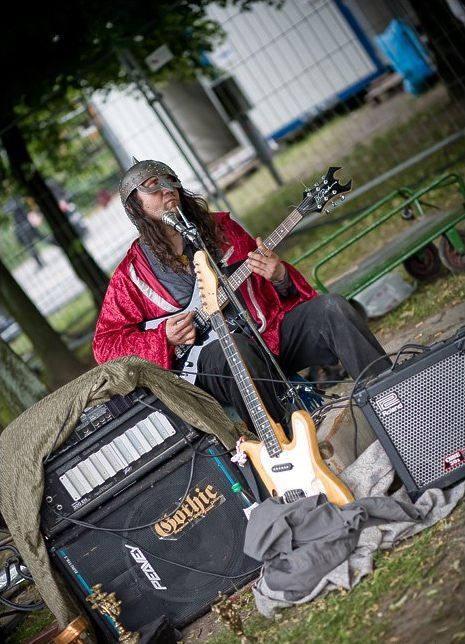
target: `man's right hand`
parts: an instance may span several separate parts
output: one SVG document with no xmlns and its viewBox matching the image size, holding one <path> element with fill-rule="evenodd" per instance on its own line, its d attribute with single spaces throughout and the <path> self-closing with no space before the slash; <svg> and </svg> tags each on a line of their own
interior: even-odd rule
<svg viewBox="0 0 465 644">
<path fill-rule="evenodd" d="M 184 313 L 168 318 L 166 322 L 166 336 L 169 344 L 174 345 L 181 345 L 186 344 L 190 345 L 194 344 L 196 336 L 196 330 L 193 322 L 194 312 L 190 311 L 191 312 Z"/>
</svg>

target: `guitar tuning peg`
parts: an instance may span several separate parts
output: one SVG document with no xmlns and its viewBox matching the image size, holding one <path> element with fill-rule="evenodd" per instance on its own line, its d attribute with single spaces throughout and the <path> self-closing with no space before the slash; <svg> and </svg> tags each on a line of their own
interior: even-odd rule
<svg viewBox="0 0 465 644">
<path fill-rule="evenodd" d="M 341 195 L 340 200 L 343 201 L 345 200 L 345 195 Z"/>
</svg>

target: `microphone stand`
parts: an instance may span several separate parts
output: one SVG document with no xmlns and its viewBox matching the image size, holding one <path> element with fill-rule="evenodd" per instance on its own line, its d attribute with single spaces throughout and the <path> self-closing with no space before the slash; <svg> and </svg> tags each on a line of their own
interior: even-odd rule
<svg viewBox="0 0 465 644">
<path fill-rule="evenodd" d="M 308 409 L 300 396 L 297 389 L 293 384 L 289 382 L 273 354 L 268 347 L 256 327 L 255 323 L 248 310 L 244 308 L 233 290 L 229 285 L 227 277 L 223 274 L 211 255 L 196 228 L 192 223 L 188 221 L 181 209 L 177 206 L 177 210 L 187 229 L 183 231 L 179 230 L 180 234 L 186 239 L 191 242 L 195 249 L 205 251 L 210 263 L 218 278 L 220 284 L 226 293 L 229 301 L 234 307 L 237 313 L 237 317 L 242 320 L 239 324 L 247 326 L 250 329 L 286 388 L 285 396 L 292 405 L 297 409 L 297 402 L 302 408 Z"/>
</svg>

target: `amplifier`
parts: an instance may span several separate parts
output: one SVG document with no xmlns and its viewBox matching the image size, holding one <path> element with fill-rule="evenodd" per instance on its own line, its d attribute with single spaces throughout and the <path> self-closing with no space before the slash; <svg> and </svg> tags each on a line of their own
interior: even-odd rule
<svg viewBox="0 0 465 644">
<path fill-rule="evenodd" d="M 385 372 L 354 393 L 354 397 L 381 443 L 405 486 L 410 497 L 415 500 L 428 488 L 444 488 L 465 478 L 465 327 L 450 339 L 426 347 L 423 353 L 403 362 L 391 371 Z"/>
<path fill-rule="evenodd" d="M 44 461 L 44 495 L 41 510 L 41 527 L 44 534 L 49 537 L 58 533 L 70 525 L 68 518 L 79 519 L 111 497 L 133 483 L 146 473 L 198 438 L 200 433 L 184 422 L 152 394 L 142 389 L 136 389 L 127 396 L 114 396 L 108 403 L 85 410 L 78 425 L 65 443 Z"/>
<path fill-rule="evenodd" d="M 128 631 L 151 632 L 151 625 L 165 614 L 175 627 L 182 627 L 207 611 L 221 592 L 228 594 L 258 575 L 260 564 L 244 555 L 243 548 L 247 521 L 246 512 L 251 503 L 236 484 L 251 495 L 238 467 L 231 462 L 229 452 L 212 436 L 204 435 L 194 445 L 186 447 L 122 492 L 86 516 L 85 526 L 73 526 L 47 542 L 51 558 L 82 607 L 89 609 L 88 598 L 95 584 L 101 584 L 103 592 L 114 593 L 122 605 L 118 620 Z M 118 641 L 118 633 L 112 619 L 93 610 L 88 613 L 99 633 L 100 641 L 109 642 Z"/>
</svg>

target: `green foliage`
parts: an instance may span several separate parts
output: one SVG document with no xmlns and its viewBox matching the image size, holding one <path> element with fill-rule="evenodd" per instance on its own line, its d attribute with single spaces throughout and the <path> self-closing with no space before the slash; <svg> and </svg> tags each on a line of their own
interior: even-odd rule
<svg viewBox="0 0 465 644">
<path fill-rule="evenodd" d="M 24 620 L 15 631 L 15 632 L 6 639 L 5 644 L 20 644 L 25 642 L 44 630 L 47 627 L 52 625 L 55 620 L 51 612 L 47 609 L 36 612 L 27 614 Z"/>
<path fill-rule="evenodd" d="M 204 64 L 202 56 L 220 42 L 224 34 L 219 25 L 207 17 L 206 10 L 210 0 L 203 0 L 193 3 L 188 0 L 179 0 L 174 4 L 165 0 L 149 3 L 138 0 L 128 3 L 124 0 L 82 0 L 71 5 L 54 0 L 49 0 L 46 5 L 38 3 L 28 6 L 26 20 L 22 4 L 12 4 L 7 28 L 0 42 L 0 58 L 5 69 L 2 75 L 2 102 L 5 110 L 21 104 L 36 108 L 42 104 L 50 108 L 56 100 L 65 96 L 72 90 L 111 88 L 128 82 L 121 73 L 118 54 L 128 48 L 140 61 L 162 44 L 167 44 L 175 58 L 163 70 L 157 78 L 189 75 Z M 251 0 L 223 0 L 220 5 L 233 4 L 246 9 L 252 5 Z M 16 56 L 20 42 L 24 64 L 20 64 Z M 282 4 L 268 0 L 268 4 Z"/>
<path fill-rule="evenodd" d="M 48 393 L 46 388 L 35 373 L 30 369 L 16 353 L 14 353 L 7 343 L 0 339 L 0 425 L 5 426 L 20 414 L 28 407 L 42 398 Z"/>
<path fill-rule="evenodd" d="M 140 62 L 159 45 L 168 45 L 174 58 L 153 77 L 154 83 L 167 79 L 193 77 L 198 69 L 208 73 L 204 55 L 218 44 L 224 36 L 221 27 L 207 16 L 206 10 L 209 0 L 192 3 L 188 0 L 179 0 L 174 4 L 165 0 L 148 4 L 139 0 L 134 2 L 82 0 L 69 5 L 53 0 L 46 3 L 28 5 L 26 20 L 23 6 L 12 4 L 7 26 L 0 42 L 0 59 L 2 63 L 2 100 L 0 106 L 0 138 L 8 152 L 8 158 L 0 151 L 0 178 L 5 195 L 38 196 L 28 183 L 37 167 L 44 177 L 53 177 L 74 196 L 78 206 L 88 210 L 95 201 L 95 186 L 104 187 L 117 173 L 119 168 L 99 136 L 91 137 L 85 134 L 92 122 L 87 110 L 86 98 L 95 90 L 108 91 L 118 86 L 124 87 L 132 82 L 121 68 L 120 53 L 128 51 Z M 26 143 L 32 162 L 17 156 L 18 150 L 5 138 L 10 130 L 19 129 L 20 135 L 16 136 L 16 147 L 22 138 Z M 249 10 L 252 0 L 220 0 L 220 5 L 233 4 Z M 264 0 L 269 4 L 280 5 L 280 0 Z M 21 47 L 22 64 L 17 55 L 19 42 Z"/>
</svg>

